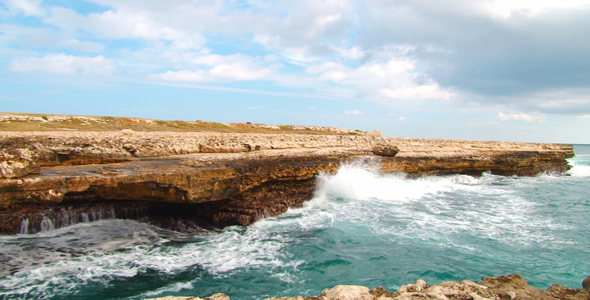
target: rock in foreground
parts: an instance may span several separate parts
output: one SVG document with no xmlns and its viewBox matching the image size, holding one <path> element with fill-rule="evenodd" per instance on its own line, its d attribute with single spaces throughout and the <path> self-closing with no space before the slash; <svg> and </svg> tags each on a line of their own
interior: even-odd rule
<svg viewBox="0 0 590 300">
<path fill-rule="evenodd" d="M 483 277 L 481 283 L 466 280 L 459 282 L 446 281 L 437 285 L 429 286 L 422 280 L 418 280 L 415 284 L 411 284 L 400 287 L 397 292 L 390 292 L 381 287 L 371 290 L 367 287 L 340 285 L 323 291 L 320 296 L 303 297 L 305 296 L 270 298 L 264 300 L 422 300 L 426 299 L 449 300 L 535 300 L 590 300 L 590 291 L 583 289 L 572 289 L 557 285 L 552 286 L 545 290 L 535 288 L 529 285 L 519 274 L 505 276 L 495 277 Z M 163 298 L 153 298 L 150 300 L 204 300 L 196 297 L 165 297 Z M 229 296 L 222 294 L 216 294 L 204 299 L 208 300 L 230 300 Z"/>
</svg>

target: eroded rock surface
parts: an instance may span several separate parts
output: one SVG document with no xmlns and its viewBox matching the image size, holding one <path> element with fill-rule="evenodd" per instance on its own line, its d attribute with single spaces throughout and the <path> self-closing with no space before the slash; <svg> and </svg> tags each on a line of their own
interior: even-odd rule
<svg viewBox="0 0 590 300">
<path fill-rule="evenodd" d="M 289 207 L 300 206 L 312 197 L 316 176 L 321 172 L 333 173 L 346 161 L 364 159 L 380 165 L 384 172 L 405 172 L 412 176 L 457 173 L 479 175 L 483 172 L 505 175 L 534 175 L 544 172 L 565 172 L 569 167 L 565 159 L 573 156 L 573 147 L 568 145 L 386 138 L 377 136 L 209 133 L 139 132 L 0 132 L 0 220 L 0 233 L 37 232 L 43 220 L 66 225 L 93 219 L 91 212 L 107 209 L 112 217 L 148 220 L 159 225 L 180 229 L 191 224 L 206 226 L 248 225 L 263 217 L 281 214 Z M 106 213 L 94 213 L 98 218 Z"/>
<path fill-rule="evenodd" d="M 381 287 L 371 290 L 367 287 L 339 285 L 333 288 L 324 290 L 319 296 L 304 296 L 269 298 L 264 300 L 422 300 L 426 299 L 441 300 L 567 300 L 590 300 L 590 291 L 583 289 L 572 289 L 557 285 L 552 286 L 545 290 L 530 286 L 520 275 L 514 274 L 509 276 L 491 277 L 483 277 L 481 283 L 466 280 L 459 282 L 446 281 L 438 285 L 428 286 L 423 280 L 419 280 L 414 284 L 406 285 L 399 288 L 397 292 L 390 292 Z M 203 299 L 188 297 L 166 297 L 162 298 L 153 298 L 150 300 L 176 300 Z M 222 294 L 217 294 L 205 299 L 210 300 L 230 300 L 229 296 Z"/>
</svg>

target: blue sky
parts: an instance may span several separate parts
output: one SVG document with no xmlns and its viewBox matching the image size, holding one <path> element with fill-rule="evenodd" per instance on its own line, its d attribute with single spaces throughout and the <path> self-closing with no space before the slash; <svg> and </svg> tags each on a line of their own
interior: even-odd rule
<svg viewBox="0 0 590 300">
<path fill-rule="evenodd" d="M 333 126 L 365 130 L 381 129 L 386 136 L 569 143 L 590 143 L 590 0 L 365 0 L 311 0 L 307 1 L 273 0 L 102 0 L 84 1 L 2 0 L 0 6 L 0 111 L 37 113 L 124 116 L 176 120 L 197 120 Z"/>
</svg>

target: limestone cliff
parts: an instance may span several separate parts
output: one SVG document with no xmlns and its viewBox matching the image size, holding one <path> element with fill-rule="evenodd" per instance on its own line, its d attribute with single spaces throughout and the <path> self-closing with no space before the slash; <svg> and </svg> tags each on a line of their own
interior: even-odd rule
<svg viewBox="0 0 590 300">
<path fill-rule="evenodd" d="M 221 227 L 234 224 L 247 225 L 264 216 L 277 215 L 310 199 L 314 189 L 314 178 L 321 172 L 335 172 L 344 161 L 370 158 L 378 160 L 384 172 L 406 172 L 412 176 L 457 173 L 477 175 L 486 172 L 503 175 L 535 175 L 542 172 L 565 172 L 569 167 L 565 159 L 573 156 L 573 147 L 568 145 L 389 138 L 373 136 L 222 133 L 203 132 L 199 133 L 145 132 L 122 131 L 118 132 L 0 132 L 0 217 L 0 233 L 35 232 L 43 229 L 44 220 L 51 220 L 52 226 L 65 226 L 79 222 L 109 217 L 142 219 L 163 226 L 183 230 L 195 225 Z"/>
</svg>

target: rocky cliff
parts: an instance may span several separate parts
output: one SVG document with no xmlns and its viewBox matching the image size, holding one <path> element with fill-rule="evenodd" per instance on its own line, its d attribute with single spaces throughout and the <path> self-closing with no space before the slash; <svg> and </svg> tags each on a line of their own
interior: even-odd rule
<svg viewBox="0 0 590 300">
<path fill-rule="evenodd" d="M 325 290 L 318 296 L 305 297 L 301 296 L 290 297 L 268 298 L 264 300 L 422 300 L 426 299 L 449 300 L 465 300 L 469 299 L 482 300 L 583 300 L 590 299 L 590 291 L 586 289 L 571 289 L 558 285 L 554 285 L 545 290 L 539 289 L 529 285 L 520 275 L 514 275 L 495 277 L 483 277 L 481 283 L 466 280 L 459 282 L 446 281 L 437 285 L 430 286 L 423 280 L 419 280 L 414 284 L 401 286 L 396 292 L 391 292 L 381 287 L 371 290 L 366 287 L 341 285 Z M 198 297 L 165 297 L 163 298 L 153 298 L 147 300 L 204 300 Z M 230 300 L 230 297 L 224 294 L 216 294 L 204 299 L 207 300 Z"/>
<path fill-rule="evenodd" d="M 218 227 L 237 224 L 248 225 L 264 216 L 277 215 L 310 199 L 314 189 L 314 178 L 321 172 L 334 172 L 346 161 L 362 159 L 376 160 L 385 172 L 404 172 L 412 176 L 458 173 L 477 175 L 486 172 L 503 175 L 534 175 L 544 172 L 562 173 L 569 168 L 565 159 L 573 156 L 573 148 L 569 145 L 392 138 L 373 136 L 223 133 L 201 132 L 139 132 L 126 130 L 117 132 L 0 132 L 0 233 L 34 232 L 104 218 L 133 218 L 180 230 L 189 230 L 195 226 Z"/>
</svg>

